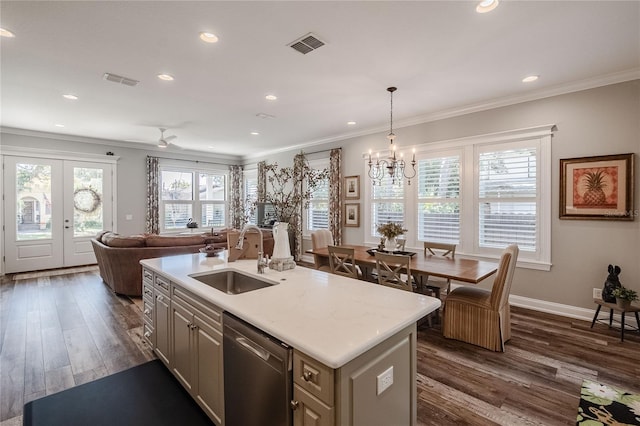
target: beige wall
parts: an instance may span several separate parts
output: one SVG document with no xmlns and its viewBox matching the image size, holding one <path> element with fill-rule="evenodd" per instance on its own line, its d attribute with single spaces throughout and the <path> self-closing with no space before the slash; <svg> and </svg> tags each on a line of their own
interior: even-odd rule
<svg viewBox="0 0 640 426">
<path fill-rule="evenodd" d="M 420 144 L 556 123 L 557 128 L 552 141 L 552 269 L 548 272 L 518 268 L 512 290 L 514 295 L 585 308 L 593 308 L 592 289 L 602 287 L 607 275 L 607 265 L 611 263 L 621 266 L 620 280 L 623 284 L 640 292 L 640 216 L 634 222 L 588 220 L 580 221 L 559 219 L 559 160 L 563 158 L 628 153 L 636 153 L 635 188 L 636 210 L 640 208 L 640 185 L 638 181 L 640 158 L 640 80 L 629 82 L 548 98 L 394 130 L 399 146 Z M 383 149 L 387 144 L 384 132 L 343 141 L 344 155 L 344 175 L 365 175 L 362 156 L 369 149 Z M 364 240 L 364 228 L 344 228 L 345 243 L 357 244 Z"/>
<path fill-rule="evenodd" d="M 614 154 L 631 152 L 636 154 L 635 188 L 636 210 L 640 204 L 640 185 L 638 181 L 640 157 L 640 81 L 629 82 L 548 98 L 403 128 L 394 129 L 399 145 L 415 145 L 548 124 L 556 124 L 557 128 L 552 141 L 552 267 L 550 272 L 518 269 L 512 291 L 514 295 L 585 308 L 592 308 L 592 287 L 601 288 L 606 277 L 608 264 L 613 263 L 622 267 L 621 280 L 623 284 L 640 292 L 640 216 L 634 222 L 588 220 L 584 221 L 558 220 L 559 159 L 585 156 Z M 109 145 L 108 140 L 103 144 L 88 144 L 31 136 L 21 136 L 3 133 L 0 142 L 3 146 L 15 146 L 103 154 L 109 150 L 122 158 L 118 163 L 118 230 L 125 235 L 144 231 L 145 193 L 145 156 L 160 153 Z M 305 149 L 308 153 L 338 146 L 343 146 L 343 175 L 362 175 L 362 184 L 366 184 L 362 155 L 370 149 L 379 149 L 387 145 L 384 132 Z M 364 228 L 343 228 L 345 243 L 361 243 L 364 239 Z M 288 167 L 297 150 L 271 157 L 267 160 Z M 170 154 L 179 158 L 195 160 L 203 158 L 182 154 Z M 246 163 L 249 168 L 255 168 L 256 159 Z M 125 221 L 126 214 L 133 214 L 133 220 Z M 218 160 L 228 165 L 230 160 Z M 326 155 L 315 154 L 314 158 Z"/>
</svg>

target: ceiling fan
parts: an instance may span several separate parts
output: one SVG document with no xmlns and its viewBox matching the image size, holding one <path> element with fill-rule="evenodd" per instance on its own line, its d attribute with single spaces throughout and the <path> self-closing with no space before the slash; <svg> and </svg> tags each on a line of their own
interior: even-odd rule
<svg viewBox="0 0 640 426">
<path fill-rule="evenodd" d="M 157 146 L 160 148 L 166 148 L 170 145 L 174 146 L 179 148 L 179 146 L 172 143 L 170 142 L 173 140 L 177 138 L 177 136 L 173 135 L 168 136 L 164 137 L 164 133 L 167 129 L 163 128 L 159 128 L 161 135 L 158 141 Z"/>
</svg>

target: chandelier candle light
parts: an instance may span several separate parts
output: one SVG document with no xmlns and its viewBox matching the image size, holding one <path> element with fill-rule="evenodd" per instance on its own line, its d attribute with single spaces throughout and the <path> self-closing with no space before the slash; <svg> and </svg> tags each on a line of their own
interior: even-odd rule
<svg viewBox="0 0 640 426">
<path fill-rule="evenodd" d="M 412 169 L 407 175 L 406 164 L 401 152 L 399 161 L 396 156 L 396 145 L 394 145 L 395 134 L 393 132 L 393 92 L 398 89 L 395 87 L 390 87 L 386 89 L 390 94 L 390 131 L 387 137 L 391 143 L 389 148 L 390 154 L 389 158 L 381 160 L 379 152 L 374 165 L 371 156 L 371 150 L 369 150 L 369 159 L 368 164 L 369 168 L 368 175 L 372 180 L 373 185 L 382 185 L 382 180 L 385 176 L 385 169 L 393 184 L 400 183 L 402 179 L 407 179 L 409 186 L 411 183 L 411 179 L 415 177 L 416 173 L 415 164 L 416 166 L 415 153 L 414 148 L 412 160 L 410 163 Z"/>
</svg>

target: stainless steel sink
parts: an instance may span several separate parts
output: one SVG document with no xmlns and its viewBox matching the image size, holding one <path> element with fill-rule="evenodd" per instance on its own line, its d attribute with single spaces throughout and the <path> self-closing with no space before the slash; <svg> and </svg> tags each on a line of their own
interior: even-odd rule
<svg viewBox="0 0 640 426">
<path fill-rule="evenodd" d="M 204 274 L 190 275 L 190 277 L 227 294 L 240 294 L 256 290 L 278 284 L 269 280 L 261 279 L 233 270 L 223 270 L 225 271 L 213 272 Z"/>
</svg>

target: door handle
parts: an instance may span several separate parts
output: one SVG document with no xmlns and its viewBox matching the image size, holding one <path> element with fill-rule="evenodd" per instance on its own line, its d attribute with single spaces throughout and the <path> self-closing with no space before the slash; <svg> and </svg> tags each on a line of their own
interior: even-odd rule
<svg viewBox="0 0 640 426">
<path fill-rule="evenodd" d="M 266 361 L 271 357 L 269 352 L 259 347 L 257 347 L 245 338 L 239 337 L 235 339 L 237 343 L 244 347 L 248 350 L 256 355 Z"/>
</svg>

